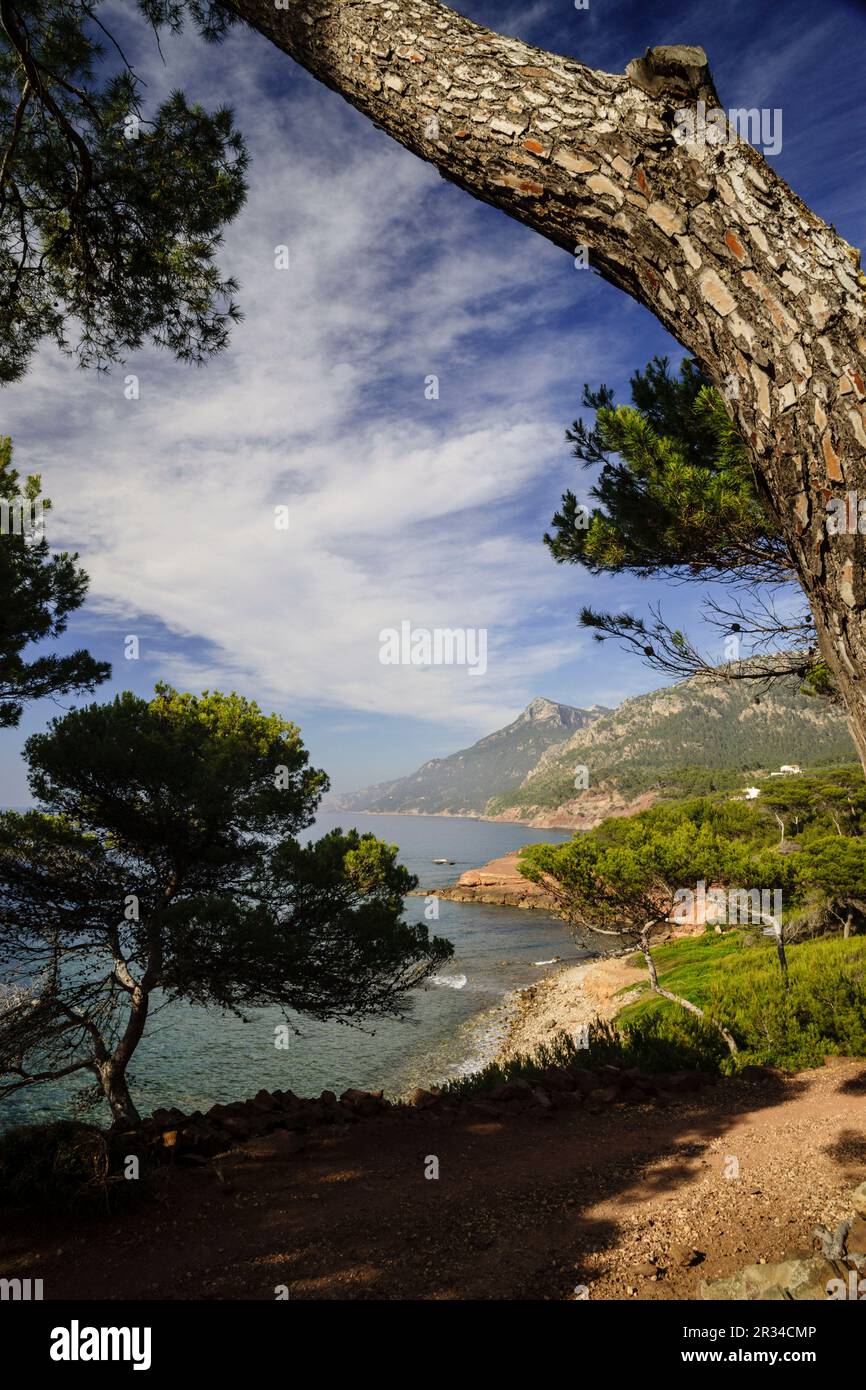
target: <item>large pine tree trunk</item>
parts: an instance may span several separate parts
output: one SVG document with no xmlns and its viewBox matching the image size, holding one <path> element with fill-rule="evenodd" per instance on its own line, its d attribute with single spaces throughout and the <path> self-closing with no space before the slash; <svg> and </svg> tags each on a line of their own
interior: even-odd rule
<svg viewBox="0 0 866 1390">
<path fill-rule="evenodd" d="M 702 99 L 712 107 L 717 101 L 701 49 L 657 49 L 622 75 L 608 74 L 489 31 L 433 0 L 227 0 L 227 6 L 412 151 L 435 164 L 445 177 L 566 249 L 589 246 L 591 263 L 608 280 L 642 302 L 695 357 L 726 399 L 753 458 L 760 487 L 788 543 L 815 619 L 822 651 L 845 699 L 858 752 L 866 769 L 866 591 L 859 534 L 827 534 L 827 502 L 853 491 L 866 500 L 866 285 L 857 252 L 800 201 L 758 153 L 745 142 L 680 144 L 673 138 L 674 111 Z"/>
</svg>

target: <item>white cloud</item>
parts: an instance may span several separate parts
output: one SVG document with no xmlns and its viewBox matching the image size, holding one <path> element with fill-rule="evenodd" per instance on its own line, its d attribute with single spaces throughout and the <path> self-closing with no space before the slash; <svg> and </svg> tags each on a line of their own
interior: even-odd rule
<svg viewBox="0 0 866 1390">
<path fill-rule="evenodd" d="M 432 169 L 396 148 L 325 92 L 301 81 L 276 100 L 262 96 L 261 40 L 217 51 L 217 65 L 230 63 L 232 95 L 255 153 L 249 203 L 227 236 L 221 264 L 240 278 L 245 317 L 224 357 L 197 372 L 149 350 L 107 378 L 84 377 L 46 348 L 28 379 L 10 393 L 21 467 L 41 467 L 55 506 L 52 540 L 79 548 L 91 577 L 91 611 L 126 632 L 154 617 L 177 639 L 163 642 L 163 675 L 186 685 L 233 685 L 286 707 L 297 701 L 449 721 L 456 715 L 485 732 L 508 717 L 574 649 L 574 576 L 561 573 L 517 514 L 541 476 L 565 464 L 561 419 L 549 410 L 550 387 L 568 371 L 552 321 L 576 291 L 570 259 L 527 231 L 498 235 L 494 250 L 479 234 L 478 205 L 446 187 Z M 407 619 L 417 626 L 488 628 L 488 675 L 470 679 L 465 669 L 388 668 L 379 663 L 379 631 Z M 568 328 L 569 361 L 597 376 L 608 357 L 601 331 Z M 272 509 L 281 502 L 291 510 L 289 532 L 275 530 Z M 560 629 L 530 618 L 553 607 L 561 596 Z M 140 399 L 125 401 L 122 380 L 131 371 L 139 377 Z M 499 336 L 501 353 L 476 351 L 481 334 Z M 290 270 L 274 269 L 274 247 L 289 245 Z M 440 376 L 440 400 L 424 400 L 424 379 Z M 189 86 L 190 74 L 169 70 L 169 82 Z"/>
</svg>

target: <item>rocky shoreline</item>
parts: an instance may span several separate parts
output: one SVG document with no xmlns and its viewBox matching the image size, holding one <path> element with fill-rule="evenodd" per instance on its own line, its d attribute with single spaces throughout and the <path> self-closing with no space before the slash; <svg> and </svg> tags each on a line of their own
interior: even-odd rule
<svg viewBox="0 0 866 1390">
<path fill-rule="evenodd" d="M 566 964 L 543 979 L 515 993 L 510 1000 L 511 1016 L 506 1036 L 494 1060 L 501 1063 L 519 1055 L 530 1055 L 562 1031 L 572 1036 L 581 1028 L 599 1019 L 607 1022 L 636 997 L 637 989 L 646 983 L 646 970 L 629 964 L 632 952 L 592 958 L 577 964 Z"/>
<path fill-rule="evenodd" d="M 455 884 L 432 890 L 425 890 L 447 900 L 540 910 L 550 913 L 558 914 L 557 904 L 552 896 L 520 874 L 517 867 L 520 850 L 515 850 L 476 869 L 471 869 L 462 873 Z"/>
</svg>

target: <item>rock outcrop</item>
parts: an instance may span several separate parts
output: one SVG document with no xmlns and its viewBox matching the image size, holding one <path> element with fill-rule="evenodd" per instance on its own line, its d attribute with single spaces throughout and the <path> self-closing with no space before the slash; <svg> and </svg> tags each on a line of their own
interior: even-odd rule
<svg viewBox="0 0 866 1390">
<path fill-rule="evenodd" d="M 519 851 L 516 850 L 479 868 L 469 870 L 460 875 L 456 885 L 437 890 L 437 896 L 451 900 L 550 911 L 557 911 L 555 900 L 539 886 L 524 878 L 517 869 Z"/>
<path fill-rule="evenodd" d="M 582 1105 L 593 1114 L 611 1106 L 654 1103 L 664 1104 L 690 1096 L 716 1081 L 713 1076 L 698 1071 L 647 1075 L 640 1070 L 606 1065 L 594 1068 L 547 1068 L 531 1081 L 519 1077 L 494 1086 L 488 1091 L 462 1097 L 440 1087 L 419 1088 L 405 1102 L 388 1101 L 382 1091 L 346 1090 L 338 1098 L 333 1091 L 324 1090 L 318 1098 L 299 1099 L 292 1091 L 261 1091 L 253 1098 L 187 1114 L 177 1108 L 157 1109 L 136 1128 L 112 1132 L 111 1143 L 117 1153 L 143 1155 L 151 1161 L 206 1162 L 262 1136 L 284 1131 L 298 1139 L 290 1148 L 300 1151 L 304 1133 L 323 1126 L 344 1126 L 365 1121 L 417 1123 L 430 1118 L 454 1118 L 461 1114 L 503 1119 L 529 1113 L 539 1116 Z"/>
</svg>

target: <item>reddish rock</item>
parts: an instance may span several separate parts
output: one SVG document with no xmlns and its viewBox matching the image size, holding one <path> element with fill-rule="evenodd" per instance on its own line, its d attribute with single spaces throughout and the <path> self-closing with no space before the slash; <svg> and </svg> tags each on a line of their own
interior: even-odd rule
<svg viewBox="0 0 866 1390">
<path fill-rule="evenodd" d="M 425 1109 L 437 1103 L 439 1097 L 433 1091 L 418 1087 L 409 1098 L 409 1104 L 419 1109 Z"/>
<path fill-rule="evenodd" d="M 598 1081 L 594 1073 L 587 1069 L 575 1069 L 570 1074 L 575 1084 L 576 1088 L 585 1093 L 589 1093 L 598 1087 Z"/>
<path fill-rule="evenodd" d="M 614 1103 L 619 1098 L 619 1088 L 612 1086 L 598 1087 L 589 1093 L 586 1100 L 587 1108 L 592 1111 L 597 1112 Z"/>
</svg>

